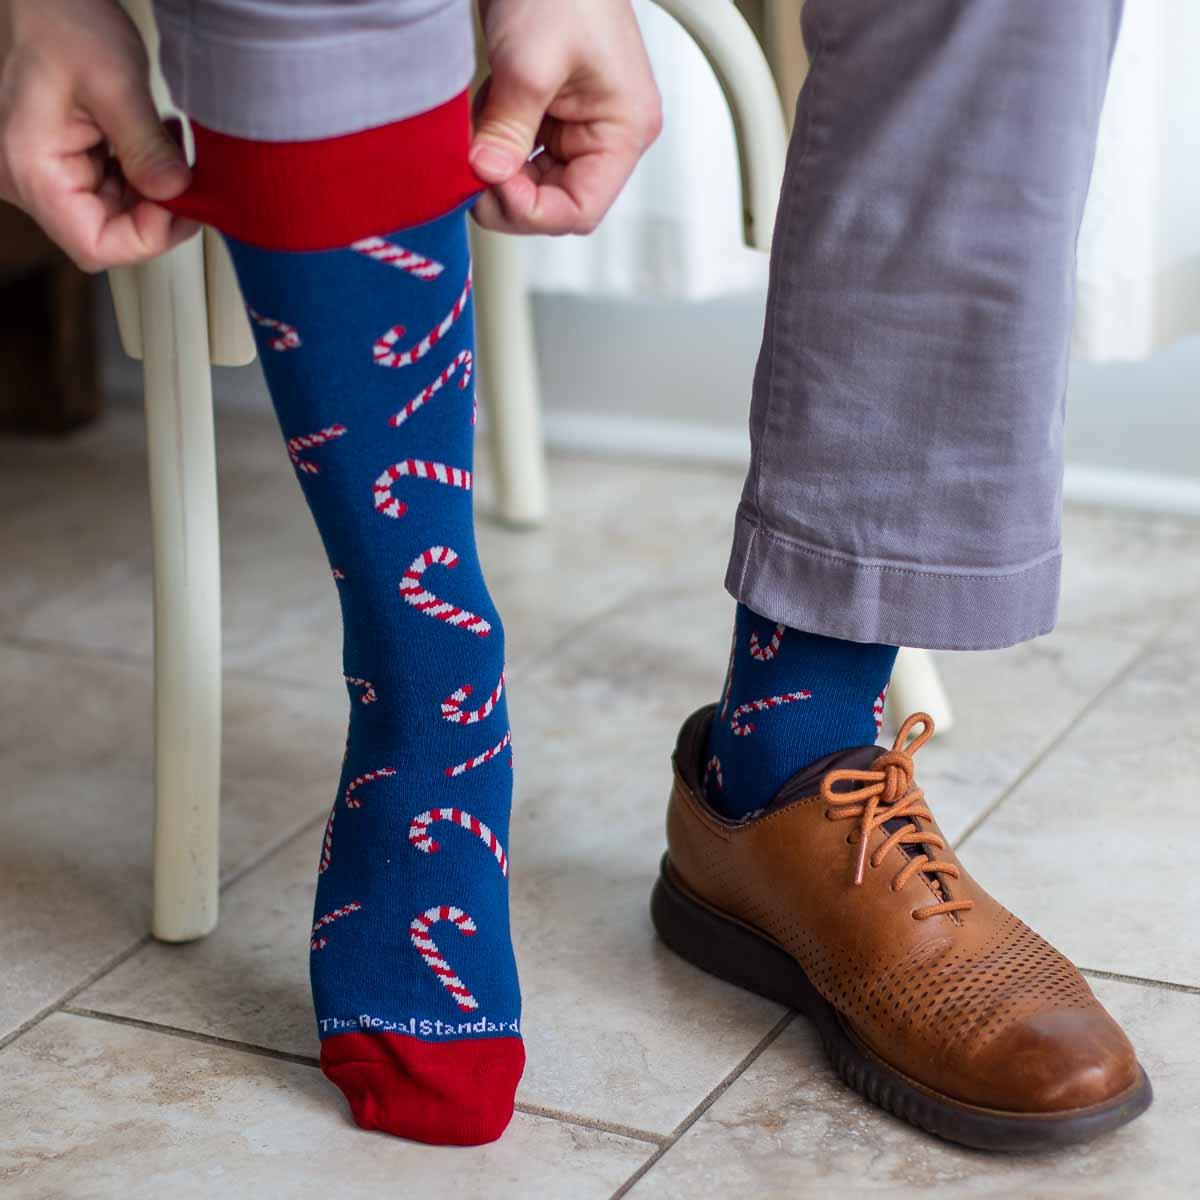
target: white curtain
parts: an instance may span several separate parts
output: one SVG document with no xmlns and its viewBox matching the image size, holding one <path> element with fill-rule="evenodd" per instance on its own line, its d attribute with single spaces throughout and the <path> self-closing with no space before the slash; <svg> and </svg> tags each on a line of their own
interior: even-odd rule
<svg viewBox="0 0 1200 1200">
<path fill-rule="evenodd" d="M 1136 359 L 1200 328 L 1200 71 L 1194 63 L 1200 47 L 1200 0 L 1127 0 L 1102 121 L 1095 171 L 1079 245 L 1079 294 L 1074 347 L 1078 355 L 1097 360 Z M 665 130 L 598 231 L 591 238 L 526 239 L 525 251 L 530 284 L 539 291 L 696 301 L 765 287 L 766 258 L 741 243 L 739 185 L 732 127 L 721 93 L 704 58 L 679 26 L 648 0 L 634 0 L 664 101 Z"/>
<path fill-rule="evenodd" d="M 741 235 L 741 199 L 733 127 L 724 98 L 705 58 L 676 22 L 648 0 L 635 0 L 635 7 L 663 99 L 665 127 L 598 230 L 588 238 L 522 238 L 528 277 L 535 290 L 604 296 L 680 300 L 700 300 L 764 288 L 767 274 L 766 255 L 746 248 Z"/>
<path fill-rule="evenodd" d="M 1200 72 L 1195 65 L 1200 48 L 1200 4 L 1193 0 L 1127 0 L 1109 83 L 1090 193 L 1079 244 L 1079 287 L 1074 349 L 1079 356 L 1100 361 L 1139 359 L 1174 340 L 1200 331 Z"/>
</svg>

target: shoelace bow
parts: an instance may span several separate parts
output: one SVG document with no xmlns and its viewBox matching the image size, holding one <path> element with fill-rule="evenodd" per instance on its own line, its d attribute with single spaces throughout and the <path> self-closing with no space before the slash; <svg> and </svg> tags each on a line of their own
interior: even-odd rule
<svg viewBox="0 0 1200 1200">
<path fill-rule="evenodd" d="M 858 852 L 854 877 L 855 886 L 863 883 L 867 864 L 876 869 L 894 849 L 907 845 L 922 845 L 944 851 L 946 842 L 935 833 L 919 829 L 918 819 L 932 820 L 932 814 L 923 802 L 923 790 L 913 785 L 913 754 L 931 738 L 935 726 L 929 714 L 917 713 L 908 718 L 898 732 L 892 749 L 876 758 L 870 770 L 837 769 L 826 774 L 821 783 L 821 796 L 827 805 L 826 816 L 832 820 L 858 819 Z M 943 895 L 939 874 L 956 880 L 960 873 L 956 864 L 937 860 L 922 852 L 910 858 L 892 880 L 892 891 L 899 891 L 917 872 L 925 876 L 936 892 Z M 946 900 L 913 910 L 913 918 L 921 920 L 940 914 L 970 910 L 975 904 L 970 899 Z M 872 832 L 897 818 L 909 818 L 908 824 L 893 831 L 873 853 L 868 853 Z M 837 792 L 833 787 L 840 782 L 857 782 L 864 786 Z M 919 725 L 922 731 L 909 741 L 910 736 Z"/>
</svg>

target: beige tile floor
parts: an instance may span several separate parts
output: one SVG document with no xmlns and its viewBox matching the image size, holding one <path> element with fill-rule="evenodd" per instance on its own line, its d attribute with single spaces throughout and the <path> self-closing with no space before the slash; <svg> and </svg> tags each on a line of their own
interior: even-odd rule
<svg viewBox="0 0 1200 1200">
<path fill-rule="evenodd" d="M 0 442 L 0 1186 L 11 1198 L 330 1196 L 582 1197 L 832 1196 L 855 1192 L 1032 1197 L 1155 1197 L 1191 1194 L 1200 1165 L 1200 880 L 1192 839 L 1200 670 L 1200 525 L 1099 511 L 1070 511 L 1063 621 L 1055 635 L 1012 651 L 941 658 L 961 718 L 954 732 L 924 751 L 923 779 L 943 822 L 983 881 L 1078 960 L 1132 1035 L 1159 1091 L 1155 1108 L 1132 1126 L 1069 1156 L 997 1159 L 941 1145 L 867 1107 L 830 1076 L 802 1019 L 694 971 L 656 944 L 645 907 L 659 852 L 669 750 L 680 718 L 714 694 L 722 677 L 732 603 L 718 587 L 740 478 L 725 470 L 574 460 L 553 462 L 554 516 L 546 530 L 524 535 L 483 523 L 481 545 L 508 629 L 513 726 L 521 757 L 510 851 L 529 1058 L 513 1129 L 497 1147 L 435 1151 L 356 1131 L 317 1071 L 306 978 L 306 931 L 322 820 L 337 773 L 345 719 L 335 594 L 289 466 L 265 412 L 223 411 L 219 421 L 227 660 L 223 922 L 206 942 L 171 948 L 146 939 L 151 802 L 149 549 L 141 422 L 136 408 L 117 406 L 102 424 L 66 442 Z"/>
</svg>

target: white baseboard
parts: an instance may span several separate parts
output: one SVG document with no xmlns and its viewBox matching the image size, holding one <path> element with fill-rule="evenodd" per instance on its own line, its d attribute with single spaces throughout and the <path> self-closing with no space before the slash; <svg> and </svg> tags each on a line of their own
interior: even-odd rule
<svg viewBox="0 0 1200 1200">
<path fill-rule="evenodd" d="M 1064 497 L 1067 502 L 1102 505 L 1151 512 L 1200 517 L 1200 479 L 1067 462 L 1064 479 Z"/>
<path fill-rule="evenodd" d="M 749 437 L 745 432 L 718 426 L 627 415 L 560 411 L 545 413 L 544 422 L 547 445 L 565 452 L 678 461 L 746 468 L 749 455 Z M 1093 504 L 1140 511 L 1200 517 L 1200 478 L 1162 475 L 1118 468 L 1067 463 L 1064 481 L 1064 499 L 1070 503 Z"/>
</svg>

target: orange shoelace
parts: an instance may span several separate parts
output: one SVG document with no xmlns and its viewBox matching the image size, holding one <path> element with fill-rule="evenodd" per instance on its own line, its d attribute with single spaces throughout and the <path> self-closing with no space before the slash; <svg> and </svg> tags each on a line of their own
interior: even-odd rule
<svg viewBox="0 0 1200 1200">
<path fill-rule="evenodd" d="M 908 718 L 898 732 L 892 749 L 876 758 L 871 770 L 837 769 L 823 776 L 820 795 L 827 805 L 826 818 L 833 820 L 858 819 L 858 851 L 854 879 L 855 885 L 862 885 L 867 865 L 876 868 L 898 847 L 917 844 L 944 851 L 946 842 L 934 832 L 922 831 L 917 821 L 934 819 L 923 801 L 923 789 L 913 786 L 914 766 L 912 755 L 932 737 L 935 728 L 931 716 L 918 712 Z M 899 891 L 917 872 L 925 876 L 936 893 L 944 894 L 940 874 L 956 880 L 960 869 L 953 863 L 936 860 L 923 851 L 908 859 L 892 881 L 892 891 Z M 921 920 L 940 914 L 971 910 L 974 901 L 948 899 L 913 910 L 913 918 Z M 873 853 L 868 854 L 872 832 L 897 818 L 908 818 L 908 824 L 893 831 Z M 838 792 L 832 789 L 840 782 L 857 782 L 864 786 Z M 910 736 L 919 725 L 922 730 L 909 742 Z"/>
</svg>

